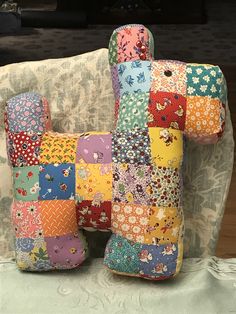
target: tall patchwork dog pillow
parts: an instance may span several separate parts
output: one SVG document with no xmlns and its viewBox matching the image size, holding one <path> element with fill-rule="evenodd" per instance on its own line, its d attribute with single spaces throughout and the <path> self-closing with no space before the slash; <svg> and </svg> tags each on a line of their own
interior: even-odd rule
<svg viewBox="0 0 236 314">
<path fill-rule="evenodd" d="M 12 218 L 16 236 L 16 257 L 19 268 L 23 270 L 44 270 L 76 268 L 83 262 L 87 255 L 86 243 L 79 229 L 112 230 L 112 235 L 105 250 L 104 264 L 113 271 L 121 274 L 159 280 L 175 276 L 180 270 L 183 253 L 183 217 L 181 197 L 181 168 L 183 156 L 183 134 L 187 135 L 200 143 L 215 143 L 222 134 L 224 127 L 226 88 L 224 77 L 219 67 L 210 65 L 188 64 L 176 61 L 153 60 L 153 42 L 151 33 L 142 25 L 128 25 L 113 31 L 109 47 L 109 58 L 116 101 L 115 106 L 115 116 L 116 124 L 113 132 L 90 132 L 82 134 L 58 134 L 51 130 L 49 106 L 45 98 L 35 93 L 21 94 L 9 100 L 6 107 L 5 121 L 9 159 L 13 167 L 13 179 L 14 201 L 12 207 Z"/>
</svg>

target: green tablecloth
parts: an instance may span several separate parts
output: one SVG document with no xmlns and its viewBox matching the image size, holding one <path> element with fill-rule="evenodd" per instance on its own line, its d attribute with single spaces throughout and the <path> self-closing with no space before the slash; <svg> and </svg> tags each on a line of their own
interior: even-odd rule
<svg viewBox="0 0 236 314">
<path fill-rule="evenodd" d="M 114 275 L 104 268 L 101 259 L 95 259 L 82 266 L 79 270 L 45 273 L 23 273 L 18 270 L 13 262 L 0 262 L 0 314 L 7 314 L 40 314 L 55 313 L 59 314 L 88 313 L 115 313 L 120 314 L 149 313 L 200 314 L 209 314 L 236 313 L 236 259 L 229 259 L 225 260 L 213 257 L 204 259 L 185 259 L 181 272 L 177 278 L 162 282 L 152 282 L 141 279 L 125 277 Z"/>
</svg>

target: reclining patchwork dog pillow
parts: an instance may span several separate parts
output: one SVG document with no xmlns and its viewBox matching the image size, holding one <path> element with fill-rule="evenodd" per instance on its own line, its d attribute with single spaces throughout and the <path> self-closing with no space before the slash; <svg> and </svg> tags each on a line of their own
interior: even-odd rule
<svg viewBox="0 0 236 314">
<path fill-rule="evenodd" d="M 188 64 L 176 61 L 153 60 L 153 45 L 151 33 L 142 25 L 128 25 L 113 31 L 109 47 L 109 58 L 116 101 L 115 108 L 116 126 L 113 132 L 90 132 L 82 134 L 59 134 L 51 131 L 49 106 L 46 99 L 35 93 L 28 93 L 17 96 L 8 101 L 6 109 L 6 128 L 9 158 L 13 167 L 14 197 L 12 208 L 12 217 L 16 235 L 16 257 L 19 268 L 23 270 L 44 270 L 74 268 L 79 266 L 87 256 L 86 243 L 78 229 L 112 230 L 113 234 L 107 244 L 104 263 L 108 268 L 117 273 L 157 280 L 162 280 L 176 275 L 181 267 L 183 251 L 183 218 L 181 196 L 181 168 L 183 153 L 183 133 L 201 143 L 215 143 L 223 132 L 225 111 L 226 93 L 225 80 L 219 67 L 210 65 Z"/>
</svg>

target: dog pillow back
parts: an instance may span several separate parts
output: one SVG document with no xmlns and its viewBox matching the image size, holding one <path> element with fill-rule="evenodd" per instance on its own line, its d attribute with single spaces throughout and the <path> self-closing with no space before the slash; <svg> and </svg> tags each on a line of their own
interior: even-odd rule
<svg viewBox="0 0 236 314">
<path fill-rule="evenodd" d="M 223 132 L 226 89 L 224 77 L 218 66 L 190 64 L 175 61 L 153 60 L 153 43 L 151 34 L 143 25 L 128 25 L 113 31 L 109 47 L 109 58 L 116 101 L 115 106 L 115 116 L 116 124 L 113 132 L 90 132 L 82 134 L 61 134 L 51 131 L 50 112 L 46 99 L 36 93 L 27 93 L 19 95 L 9 100 L 6 107 L 5 121 L 9 159 L 13 168 L 13 181 L 14 199 L 12 207 L 12 218 L 16 236 L 16 258 L 19 268 L 23 270 L 38 270 L 65 269 L 78 267 L 87 257 L 87 245 L 79 229 L 96 230 L 112 230 L 112 235 L 105 250 L 104 264 L 114 272 L 128 275 L 160 280 L 176 275 L 181 267 L 183 251 L 183 217 L 181 197 L 181 167 L 183 155 L 183 133 L 201 143 L 215 143 Z"/>
</svg>

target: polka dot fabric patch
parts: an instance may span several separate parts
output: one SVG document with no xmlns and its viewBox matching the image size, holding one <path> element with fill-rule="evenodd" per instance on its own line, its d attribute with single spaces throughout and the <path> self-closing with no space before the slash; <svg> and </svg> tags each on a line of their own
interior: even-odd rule
<svg viewBox="0 0 236 314">
<path fill-rule="evenodd" d="M 23 132 L 15 133 L 8 132 L 8 155 L 11 161 L 12 165 L 12 166 L 17 167 L 25 166 L 38 165 L 39 163 L 39 157 L 41 141 L 41 134 L 28 134 L 27 132 Z"/>
</svg>

